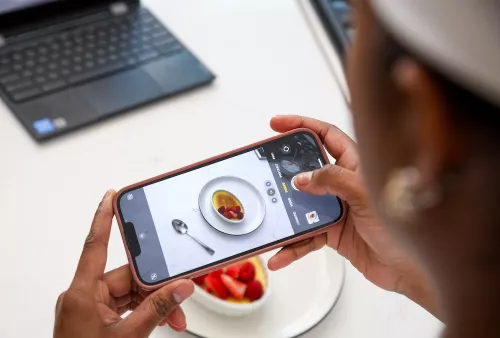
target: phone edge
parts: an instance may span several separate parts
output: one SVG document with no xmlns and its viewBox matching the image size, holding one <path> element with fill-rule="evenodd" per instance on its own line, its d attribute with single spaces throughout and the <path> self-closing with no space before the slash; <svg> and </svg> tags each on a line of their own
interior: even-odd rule
<svg viewBox="0 0 500 338">
<path fill-rule="evenodd" d="M 117 192 L 113 200 L 113 208 L 122 239 L 133 278 L 137 285 L 142 289 L 149 291 L 153 291 L 178 280 L 189 279 L 194 277 L 201 276 L 211 271 L 229 266 L 235 262 L 247 259 L 275 249 L 283 247 L 318 235 L 326 232 L 333 226 L 341 221 L 345 218 L 347 207 L 344 201 L 337 197 L 341 205 L 341 215 L 338 220 L 319 229 L 284 241 L 249 253 L 219 264 L 193 272 L 193 273 L 176 278 L 154 285 L 148 285 L 142 282 L 138 275 L 129 250 L 124 233 L 123 224 L 119 216 L 118 207 L 118 199 L 124 192 L 135 189 L 153 181 L 157 181 L 163 178 L 180 173 L 210 162 L 242 152 L 256 147 L 262 144 L 274 141 L 287 136 L 302 132 L 307 132 L 314 136 L 315 140 L 320 146 L 320 150 L 326 162 L 325 165 L 330 164 L 329 159 L 321 139 L 315 132 L 307 128 L 298 128 L 288 132 L 277 135 L 212 157 L 168 172 L 124 187 Z"/>
</svg>

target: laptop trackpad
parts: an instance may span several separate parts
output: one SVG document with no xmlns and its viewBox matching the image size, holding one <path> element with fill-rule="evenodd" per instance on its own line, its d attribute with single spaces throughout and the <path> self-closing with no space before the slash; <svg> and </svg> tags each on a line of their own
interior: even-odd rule
<svg viewBox="0 0 500 338">
<path fill-rule="evenodd" d="M 158 97 L 161 93 L 161 88 L 150 76 L 140 69 L 135 69 L 111 76 L 77 88 L 88 100 L 95 109 L 102 115 L 114 114 L 144 103 Z"/>
<path fill-rule="evenodd" d="M 213 79 L 213 75 L 191 54 L 187 52 L 184 52 L 151 62 L 144 66 L 144 70 L 163 87 L 165 94 L 174 94 L 193 87 L 198 84 L 206 82 Z"/>
</svg>

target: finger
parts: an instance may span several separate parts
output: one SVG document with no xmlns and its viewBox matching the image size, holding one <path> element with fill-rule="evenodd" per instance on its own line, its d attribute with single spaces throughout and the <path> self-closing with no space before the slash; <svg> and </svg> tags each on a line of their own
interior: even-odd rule
<svg viewBox="0 0 500 338">
<path fill-rule="evenodd" d="M 142 289 L 138 289 L 137 293 L 141 298 L 143 300 L 152 294 L 153 293 Z"/>
<path fill-rule="evenodd" d="M 58 298 L 56 303 L 56 307 L 55 310 L 56 314 L 59 313 L 63 300 L 66 294 L 66 291 L 64 291 L 64 292 L 60 294 Z"/>
<path fill-rule="evenodd" d="M 124 314 L 128 311 L 129 311 L 130 305 L 126 305 L 128 306 L 125 306 L 117 308 L 117 311 L 116 311 L 118 315 L 122 316 Z"/>
<path fill-rule="evenodd" d="M 144 298 L 148 297 L 151 293 L 151 292 L 138 288 L 138 287 L 134 279 L 129 265 L 124 265 L 114 270 L 107 272 L 104 276 L 104 280 L 108 286 L 110 294 L 114 297 L 120 297 L 132 292 L 136 293 L 140 295 Z"/>
<path fill-rule="evenodd" d="M 133 279 L 132 273 L 129 265 L 125 265 L 118 268 L 108 272 L 104 276 L 104 281 L 108 286 L 110 294 L 114 297 L 120 297 L 128 294 L 132 291 L 137 291 L 136 285 Z"/>
<path fill-rule="evenodd" d="M 75 280 L 84 281 L 91 281 L 96 280 L 101 277 L 104 272 L 107 259 L 107 250 L 111 228 L 112 220 L 113 216 L 112 201 L 115 192 L 110 190 L 104 196 L 95 214 L 89 234 L 86 239 L 84 247 L 77 270 L 75 277 Z"/>
<path fill-rule="evenodd" d="M 359 163 L 359 158 L 356 144 L 349 136 L 333 125 L 319 120 L 293 115 L 286 115 L 272 117 L 271 124 L 272 129 L 278 132 L 285 132 L 299 128 L 306 128 L 315 132 L 320 138 L 327 150 L 336 160 L 336 164 L 351 170 L 356 170 Z"/>
<path fill-rule="evenodd" d="M 149 296 L 145 296 L 141 294 L 138 292 L 132 292 L 131 295 L 131 300 L 134 302 L 141 303 Z"/>
<path fill-rule="evenodd" d="M 127 295 L 115 298 L 115 307 L 118 308 L 126 306 L 132 302 L 132 296 L 131 294 L 127 294 Z"/>
<path fill-rule="evenodd" d="M 170 313 L 164 321 L 164 323 L 169 325 L 172 329 L 176 331 L 181 332 L 185 331 L 187 326 L 186 317 L 184 312 L 181 307 L 177 307 Z"/>
<path fill-rule="evenodd" d="M 365 191 L 361 183 L 357 173 L 339 166 L 329 164 L 320 169 L 310 172 L 298 174 L 294 179 L 294 184 L 297 189 L 304 192 L 316 195 L 322 195 L 329 194 L 337 196 L 348 203 L 350 207 L 353 207 L 366 205 Z"/>
<path fill-rule="evenodd" d="M 282 249 L 274 256 L 268 261 L 268 268 L 272 271 L 276 271 L 281 269 L 302 258 L 308 254 L 323 248 L 326 244 L 327 237 L 325 233 L 312 238 L 293 244 Z"/>
<path fill-rule="evenodd" d="M 117 308 L 117 311 L 116 311 L 120 316 L 129 311 L 132 311 L 136 309 L 138 305 L 140 304 L 136 302 L 132 302 L 124 306 Z"/>
<path fill-rule="evenodd" d="M 147 298 L 147 296 L 144 296 L 137 292 L 133 291 L 130 292 L 130 293 L 120 297 L 114 298 L 113 297 L 115 307 L 118 308 L 126 306 L 131 303 L 135 303 L 139 304 Z"/>
<path fill-rule="evenodd" d="M 139 337 L 146 337 L 177 307 L 194 292 L 194 287 L 191 281 L 185 280 L 181 280 L 163 287 L 152 294 L 141 303 L 132 314 L 128 316 L 125 320 L 120 323 L 121 327 L 120 329 L 129 334 Z"/>
</svg>

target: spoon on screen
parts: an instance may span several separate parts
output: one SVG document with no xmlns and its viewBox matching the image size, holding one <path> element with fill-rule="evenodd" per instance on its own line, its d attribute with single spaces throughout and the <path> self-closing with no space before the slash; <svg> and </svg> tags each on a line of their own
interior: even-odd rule
<svg viewBox="0 0 500 338">
<path fill-rule="evenodd" d="M 180 234 L 185 234 L 192 238 L 195 241 L 205 249 L 210 255 L 214 255 L 215 251 L 202 242 L 200 240 L 193 236 L 189 233 L 187 224 L 180 220 L 176 219 L 172 221 L 172 225 L 175 231 Z"/>
</svg>

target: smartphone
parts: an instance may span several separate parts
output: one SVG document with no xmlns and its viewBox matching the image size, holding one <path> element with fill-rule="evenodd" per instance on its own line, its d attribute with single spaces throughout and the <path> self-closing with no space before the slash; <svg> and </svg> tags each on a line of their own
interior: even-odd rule
<svg viewBox="0 0 500 338">
<path fill-rule="evenodd" d="M 320 140 L 314 132 L 306 129 L 298 129 L 293 131 L 132 185 L 118 191 L 114 201 L 115 212 L 135 280 L 144 289 L 153 290 L 180 278 L 191 278 L 240 260 L 322 233 L 342 218 L 344 208 L 341 201 L 334 195 L 315 196 L 296 190 L 292 181 L 297 174 L 321 168 L 329 162 Z"/>
</svg>

